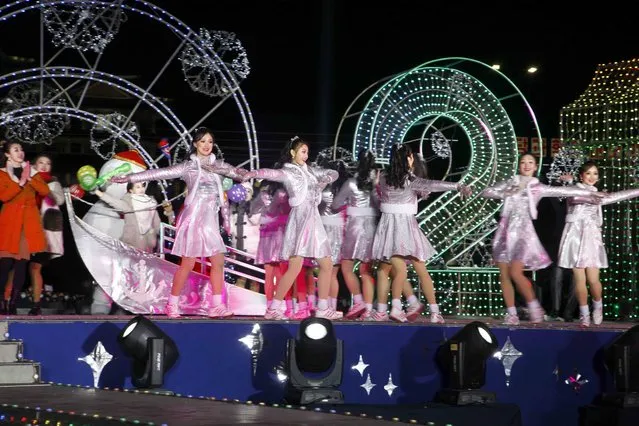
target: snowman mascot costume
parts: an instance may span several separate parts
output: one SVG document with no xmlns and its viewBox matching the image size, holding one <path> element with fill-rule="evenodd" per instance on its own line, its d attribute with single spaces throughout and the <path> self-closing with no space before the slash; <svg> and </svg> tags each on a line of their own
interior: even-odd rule
<svg viewBox="0 0 639 426">
<path fill-rule="evenodd" d="M 96 228 L 115 239 L 121 238 L 124 225 L 124 221 L 120 214 L 103 201 L 99 199 L 83 217 L 83 221 Z M 101 167 L 98 176 L 102 176 L 110 172 L 125 163 L 129 163 L 131 167 L 131 173 L 136 173 L 146 170 L 147 166 L 138 151 L 131 150 L 117 153 Z M 93 302 L 91 306 L 91 315 L 109 314 L 112 302 L 110 298 L 99 285 L 95 284 L 93 294 Z M 106 182 L 100 189 L 107 194 L 116 199 L 120 199 L 127 193 L 126 184 L 122 184 Z"/>
</svg>

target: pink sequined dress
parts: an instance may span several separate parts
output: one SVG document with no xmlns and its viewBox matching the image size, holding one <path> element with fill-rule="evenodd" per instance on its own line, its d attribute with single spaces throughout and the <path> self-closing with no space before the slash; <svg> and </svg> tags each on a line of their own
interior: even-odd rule
<svg viewBox="0 0 639 426">
<path fill-rule="evenodd" d="M 608 268 L 608 260 L 602 236 L 601 229 L 603 222 L 602 206 L 630 199 L 639 196 L 639 189 L 632 189 L 608 194 L 602 198 L 600 204 L 592 204 L 588 198 L 580 197 L 573 197 L 568 199 L 568 209 L 566 217 L 566 222 L 563 232 L 559 252 L 558 265 L 563 268 Z M 579 183 L 575 186 L 597 193 L 597 187 Z"/>
<path fill-rule="evenodd" d="M 357 178 L 351 178 L 344 183 L 335 197 L 333 201 L 333 209 L 340 210 L 346 205 L 345 211 L 347 216 L 341 253 L 342 259 L 351 260 L 358 260 L 364 262 L 369 262 L 373 260 L 372 253 L 372 249 L 380 213 L 379 210 L 379 201 L 375 189 L 365 190 L 358 189 Z"/>
<path fill-rule="evenodd" d="M 290 207 L 288 203 L 288 196 L 286 192 L 283 188 L 279 188 L 272 194 L 266 191 L 261 192 L 259 196 L 262 200 L 264 207 L 261 213 L 260 222 L 260 233 L 255 262 L 258 265 L 262 264 L 277 263 L 281 261 L 281 250 L 283 242 L 287 219 L 290 211 Z"/>
<path fill-rule="evenodd" d="M 338 175 L 337 171 L 302 165 L 288 163 L 281 169 L 261 169 L 252 172 L 256 178 L 282 182 L 289 196 L 289 204 L 291 208 L 285 231 L 281 254 L 281 259 L 288 259 L 293 256 L 317 259 L 332 256 L 327 234 L 321 221 L 318 209 L 321 199 L 321 193 L 324 187 L 337 179 Z"/>
<path fill-rule="evenodd" d="M 381 217 L 376 229 L 372 251 L 372 258 L 387 262 L 391 257 L 396 256 L 426 261 L 433 256 L 436 252 L 419 226 L 416 220 L 418 198 L 430 192 L 440 192 L 459 189 L 457 183 L 423 179 L 414 176 L 407 180 L 404 188 L 391 187 L 386 183 L 386 179 L 382 176 L 379 186 L 379 190 Z"/>
<path fill-rule="evenodd" d="M 541 184 L 537 178 L 528 178 L 517 175 L 512 179 L 501 182 L 492 187 L 484 189 L 480 195 L 487 198 L 500 199 L 504 200 L 499 224 L 492 243 L 492 253 L 493 261 L 497 263 L 509 263 L 515 261 L 521 261 L 527 269 L 538 270 L 549 266 L 552 262 L 542 245 L 534 229 L 533 220 L 537 218 L 537 205 L 542 197 L 552 197 L 590 196 L 591 192 L 584 189 L 572 187 L 558 187 Z"/>
<path fill-rule="evenodd" d="M 322 221 L 327 234 L 331 251 L 331 258 L 334 265 L 339 265 L 341 261 L 341 251 L 344 240 L 344 231 L 346 219 L 345 212 L 338 210 L 334 210 L 332 206 L 335 195 L 331 189 L 327 187 L 322 192 L 322 200 L 319 206 L 319 210 Z"/>
<path fill-rule="evenodd" d="M 184 207 L 177 220 L 175 240 L 172 250 L 172 254 L 183 257 L 208 257 L 221 253 L 225 253 L 226 249 L 220 231 L 219 214 L 221 210 L 224 222 L 230 221 L 230 211 L 228 202 L 224 198 L 224 194 L 220 174 L 239 181 L 244 171 L 234 167 L 220 160 L 216 160 L 214 155 L 201 159 L 195 155 L 191 155 L 190 160 L 163 169 L 153 169 L 129 175 L 130 183 L 154 180 L 165 180 L 179 178 L 186 182 L 188 190 L 188 195 L 185 200 Z M 215 169 L 216 173 L 204 170 L 200 166 L 209 166 Z"/>
</svg>

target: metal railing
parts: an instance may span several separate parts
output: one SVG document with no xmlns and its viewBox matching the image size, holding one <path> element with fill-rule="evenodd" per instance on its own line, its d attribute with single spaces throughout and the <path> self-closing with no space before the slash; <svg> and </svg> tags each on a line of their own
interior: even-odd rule
<svg viewBox="0 0 639 426">
<path fill-rule="evenodd" d="M 230 256 L 231 253 L 249 259 L 255 260 L 255 256 L 249 253 L 230 246 L 226 246 L 228 253 L 224 256 L 225 262 L 224 272 L 256 282 L 264 284 L 264 268 L 255 265 Z M 162 222 L 160 229 L 160 238 L 159 251 L 158 255 L 164 258 L 166 253 L 171 254 L 171 248 L 166 246 L 168 242 L 173 243 L 176 230 L 174 226 Z M 203 257 L 199 259 L 200 269 L 200 273 L 206 274 L 206 268 L 211 266 L 208 258 Z M 243 268 L 246 272 L 240 271 L 236 269 L 228 268 L 226 264 L 232 264 Z M 261 275 L 261 277 L 250 274 L 250 271 L 254 271 Z"/>
</svg>

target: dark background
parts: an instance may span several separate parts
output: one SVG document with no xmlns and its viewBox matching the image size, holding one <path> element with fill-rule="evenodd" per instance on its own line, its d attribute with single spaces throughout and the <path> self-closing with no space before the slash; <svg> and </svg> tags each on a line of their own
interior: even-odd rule
<svg viewBox="0 0 639 426">
<path fill-rule="evenodd" d="M 318 143 L 317 148 L 331 144 L 338 123 L 347 106 L 363 89 L 377 80 L 439 57 L 462 56 L 502 65 L 501 70 L 519 86 L 533 106 L 545 137 L 557 137 L 559 110 L 584 91 L 594 74 L 597 64 L 632 58 L 639 54 L 639 38 L 635 29 L 636 15 L 630 11 L 630 2 L 599 2 L 590 7 L 581 2 L 548 2 L 524 0 L 511 2 L 439 1 L 400 0 L 379 2 L 352 0 L 234 0 L 194 1 L 156 0 L 155 3 L 195 30 L 202 28 L 235 32 L 247 51 L 252 72 L 241 85 L 254 116 L 266 166 L 283 141 L 298 133 Z M 125 76 L 136 76 L 136 82 L 150 82 L 176 46 L 176 39 L 167 29 L 129 12 L 126 21 L 100 61 L 100 69 Z M 39 36 L 37 14 L 30 13 L 8 22 L 0 23 L 0 49 L 8 55 L 38 56 Z M 192 92 L 185 86 L 179 65 L 175 62 L 153 92 L 172 99 L 173 106 L 186 124 L 200 117 L 193 106 L 208 102 L 212 106 L 216 100 Z M 218 131 L 221 143 L 242 145 L 242 128 L 231 105 L 205 122 Z M 536 65 L 540 70 L 533 76 L 525 73 L 529 65 Z"/>
</svg>

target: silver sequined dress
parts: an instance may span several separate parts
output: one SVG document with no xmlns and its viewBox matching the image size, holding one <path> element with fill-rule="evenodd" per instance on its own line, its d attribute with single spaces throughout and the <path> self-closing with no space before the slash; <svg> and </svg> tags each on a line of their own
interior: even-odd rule
<svg viewBox="0 0 639 426">
<path fill-rule="evenodd" d="M 321 199 L 321 193 L 324 187 L 337 179 L 338 175 L 337 171 L 314 167 L 310 167 L 305 164 L 300 166 L 292 163 L 288 163 L 281 169 L 260 169 L 253 172 L 256 178 L 264 179 L 283 183 L 289 196 L 289 204 L 291 208 L 285 231 L 281 254 L 281 259 L 288 259 L 293 256 L 317 259 L 331 256 L 331 250 L 327 235 L 321 220 L 318 209 Z"/>
<path fill-rule="evenodd" d="M 558 265 L 563 268 L 608 268 L 608 260 L 602 237 L 601 228 L 603 222 L 602 211 L 602 206 L 630 199 L 639 196 L 639 188 L 607 194 L 599 205 L 588 203 L 589 200 L 582 197 L 568 198 L 568 209 L 566 217 L 566 222 L 563 232 L 559 252 Z M 594 192 L 598 191 L 596 187 L 579 183 L 575 186 Z"/>
<path fill-rule="evenodd" d="M 375 189 L 367 190 L 360 190 L 357 185 L 357 177 L 346 180 L 333 200 L 333 209 L 339 210 L 346 206 L 346 214 L 347 216 L 341 253 L 341 258 L 348 260 L 359 260 L 363 262 L 369 262 L 373 260 L 372 253 L 372 249 L 380 213 L 379 210 L 379 201 Z"/>
<path fill-rule="evenodd" d="M 380 180 L 379 190 L 381 217 L 375 234 L 372 252 L 372 257 L 377 260 L 388 261 L 392 256 L 397 256 L 425 261 L 432 257 L 436 252 L 419 226 L 415 218 L 417 211 L 418 198 L 423 196 L 427 193 L 457 190 L 458 185 L 456 183 L 424 179 L 415 177 L 407 180 L 404 188 L 394 188 L 387 184 L 384 176 Z"/>
<path fill-rule="evenodd" d="M 331 258 L 333 265 L 338 265 L 341 261 L 341 250 L 344 238 L 344 231 L 346 218 L 344 211 L 334 210 L 332 206 L 335 194 L 333 192 L 328 186 L 322 192 L 321 204 L 318 207 L 323 225 L 326 231 L 331 251 Z"/>
<path fill-rule="evenodd" d="M 166 168 L 149 170 L 129 175 L 129 180 L 133 183 L 154 180 L 165 180 L 179 178 L 186 182 L 188 190 L 188 195 L 184 203 L 184 207 L 177 220 L 175 239 L 171 254 L 184 257 L 208 257 L 227 252 L 220 232 L 218 213 L 221 211 L 225 222 L 230 221 L 230 211 L 228 201 L 224 201 L 224 194 L 221 182 L 220 174 L 235 179 L 240 179 L 242 171 L 220 160 L 216 160 L 214 154 L 202 159 L 192 154 L 190 160 Z M 202 165 L 214 167 L 218 173 L 209 172 L 202 169 Z"/>
<path fill-rule="evenodd" d="M 578 188 L 548 186 L 540 183 L 538 179 L 516 176 L 512 179 L 501 182 L 492 187 L 487 188 L 480 194 L 485 197 L 504 200 L 499 225 L 492 242 L 492 253 L 493 261 L 497 263 L 509 263 L 515 261 L 521 261 L 527 269 L 538 270 L 549 266 L 552 262 L 542 245 L 534 229 L 533 220 L 537 218 L 537 205 L 542 197 L 557 197 L 586 196 L 591 195 L 590 191 Z"/>
<path fill-rule="evenodd" d="M 288 196 L 286 192 L 283 188 L 279 188 L 272 195 L 266 191 L 259 194 L 264 207 L 261 212 L 259 241 L 257 246 L 255 263 L 259 265 L 263 264 L 276 263 L 281 261 L 281 252 L 287 220 L 290 209 L 288 202 Z"/>
</svg>

